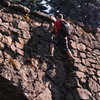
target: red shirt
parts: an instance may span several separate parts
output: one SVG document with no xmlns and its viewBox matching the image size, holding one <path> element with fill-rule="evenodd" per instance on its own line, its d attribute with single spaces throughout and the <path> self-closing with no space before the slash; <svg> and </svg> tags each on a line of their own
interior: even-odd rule
<svg viewBox="0 0 100 100">
<path fill-rule="evenodd" d="M 60 19 L 55 22 L 54 23 L 54 28 L 55 26 L 57 30 L 56 31 L 57 35 L 58 34 L 60 33 L 61 25 L 61 19 Z"/>
</svg>

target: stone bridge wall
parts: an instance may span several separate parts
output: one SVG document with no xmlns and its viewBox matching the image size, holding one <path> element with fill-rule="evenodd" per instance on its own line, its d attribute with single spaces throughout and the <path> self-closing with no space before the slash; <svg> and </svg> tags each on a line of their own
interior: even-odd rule
<svg viewBox="0 0 100 100">
<path fill-rule="evenodd" d="M 67 59 L 62 57 L 62 55 L 59 50 L 55 50 L 55 57 L 51 58 L 44 55 L 49 55 L 50 34 L 49 30 L 50 26 L 50 22 L 49 22 L 43 18 L 45 17 L 40 18 L 33 15 L 29 16 L 23 14 L 23 13 L 8 9 L 4 9 L 6 10 L 0 10 L 0 75 L 8 80 L 9 80 L 10 84 L 11 84 L 17 87 L 18 89 L 22 90 L 22 93 L 30 100 L 99 100 L 100 98 L 100 33 L 96 33 L 95 37 L 90 33 L 86 33 L 82 28 L 77 25 L 73 24 L 71 25 L 73 30 L 72 34 L 72 38 L 68 41 L 70 41 L 70 46 L 69 46 L 75 58 L 75 63 L 73 64 Z M 5 100 L 14 100 L 20 99 L 22 100 L 26 100 L 24 99 L 19 97 L 11 96 L 14 91 L 12 88 L 7 88 L 8 81 L 4 81 L 2 85 L 0 82 L 0 85 L 4 87 L 5 91 L 7 89 L 4 94 L 4 92 L 0 90 L 0 97 L 2 93 L 2 98 L 5 98 Z M 19 93 L 14 93 L 17 94 Z"/>
</svg>

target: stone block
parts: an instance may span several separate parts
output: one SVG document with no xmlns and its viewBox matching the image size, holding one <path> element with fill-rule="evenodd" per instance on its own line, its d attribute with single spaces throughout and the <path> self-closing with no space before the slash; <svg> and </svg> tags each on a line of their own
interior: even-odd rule
<svg viewBox="0 0 100 100">
<path fill-rule="evenodd" d="M 92 100 L 92 94 L 86 89 L 78 88 L 77 90 L 79 94 L 81 99 L 84 100 Z"/>
<path fill-rule="evenodd" d="M 30 33 L 28 32 L 30 31 L 26 31 L 22 30 L 21 33 L 22 31 L 22 38 L 26 39 L 30 39 L 31 37 Z"/>
<path fill-rule="evenodd" d="M 100 79 L 100 70 L 97 71 L 97 75 Z"/>
<path fill-rule="evenodd" d="M 23 30 L 28 31 L 29 31 L 29 24 L 25 21 L 21 21 L 17 19 L 15 19 L 12 21 L 13 27 Z"/>
<path fill-rule="evenodd" d="M 1 25 L 0 26 L 0 32 L 5 35 L 10 35 L 11 33 L 7 28 Z"/>
<path fill-rule="evenodd" d="M 81 59 L 77 58 L 75 59 L 75 63 L 81 63 Z"/>
<path fill-rule="evenodd" d="M 0 65 L 2 63 L 4 59 L 3 56 L 1 49 L 0 51 Z"/>
<path fill-rule="evenodd" d="M 18 42 L 15 42 L 16 47 L 20 49 L 23 49 L 24 45 Z"/>
<path fill-rule="evenodd" d="M 87 81 L 86 76 L 83 72 L 77 71 L 76 70 L 76 75 L 78 78 L 82 83 L 86 83 L 86 79 Z"/>
<path fill-rule="evenodd" d="M 0 43 L 0 49 L 4 49 L 5 45 L 1 42 Z"/>
<path fill-rule="evenodd" d="M 6 14 L 6 13 L 2 15 L 2 21 L 5 22 L 9 22 L 7 23 L 12 22 L 13 19 L 11 14 Z"/>
<path fill-rule="evenodd" d="M 24 56 L 24 51 L 20 49 L 17 49 L 16 52 L 21 55 Z"/>
<path fill-rule="evenodd" d="M 86 49 L 86 45 L 82 43 L 78 43 L 80 44 L 77 44 L 77 47 L 79 51 L 81 51 L 85 52 Z"/>
<path fill-rule="evenodd" d="M 52 96 L 51 92 L 47 87 L 39 96 L 38 94 L 37 100 L 52 100 Z"/>
<path fill-rule="evenodd" d="M 24 44 L 24 39 L 19 37 L 18 38 L 19 42 L 22 44 Z"/>
<path fill-rule="evenodd" d="M 86 54 L 81 52 L 80 53 L 81 58 L 86 58 Z"/>
<path fill-rule="evenodd" d="M 76 42 L 71 42 L 70 46 L 74 49 L 78 49 L 77 48 Z"/>
<path fill-rule="evenodd" d="M 15 66 L 17 70 L 20 70 L 21 66 L 21 64 L 15 59 L 13 59 L 14 68 Z"/>
<path fill-rule="evenodd" d="M 80 59 L 82 60 L 82 64 L 85 65 L 86 61 L 85 59 Z"/>
<path fill-rule="evenodd" d="M 12 51 L 16 52 L 16 48 L 14 44 L 13 43 L 10 47 Z"/>
<path fill-rule="evenodd" d="M 0 17 L 0 25 L 2 21 L 2 20 Z"/>
<path fill-rule="evenodd" d="M 10 46 L 11 46 L 12 42 L 12 38 L 8 36 L 5 36 L 6 42 L 7 45 Z"/>
<path fill-rule="evenodd" d="M 98 93 L 96 92 L 100 91 L 100 85 L 92 79 L 90 77 L 88 81 L 88 86 L 90 90 L 91 91 L 95 93 Z"/>
</svg>

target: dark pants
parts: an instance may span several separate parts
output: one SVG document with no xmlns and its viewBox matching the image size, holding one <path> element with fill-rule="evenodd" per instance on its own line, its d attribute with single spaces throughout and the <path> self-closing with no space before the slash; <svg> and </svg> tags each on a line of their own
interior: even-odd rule
<svg viewBox="0 0 100 100">
<path fill-rule="evenodd" d="M 51 40 L 51 43 L 55 44 L 55 46 L 60 47 L 62 47 L 62 49 L 68 49 L 68 39 L 66 37 L 66 40 L 64 36 L 61 35 L 63 34 L 59 34 Z"/>
</svg>

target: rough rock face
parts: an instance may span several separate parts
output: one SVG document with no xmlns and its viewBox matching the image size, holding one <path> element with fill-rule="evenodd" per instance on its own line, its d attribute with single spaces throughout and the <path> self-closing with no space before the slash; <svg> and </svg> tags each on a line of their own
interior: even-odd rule
<svg viewBox="0 0 100 100">
<path fill-rule="evenodd" d="M 50 22 L 44 19 L 37 17 L 33 15 L 29 16 L 27 16 L 20 12 L 21 13 L 17 12 L 16 13 L 12 10 L 6 9 L 6 11 L 0 11 L 0 88 L 1 86 L 0 93 L 0 100 L 55 100 L 100 100 L 100 33 L 96 33 L 95 37 L 90 33 L 86 33 L 79 25 L 72 23 L 71 22 L 72 38 L 68 41 L 70 41 L 70 46 L 69 46 L 75 58 L 75 62 L 73 63 L 69 60 L 67 56 L 62 53 L 60 49 L 56 48 L 55 53 L 53 58 L 48 57 L 49 53 L 50 37 L 51 36 L 49 31 L 50 27 Z"/>
</svg>

